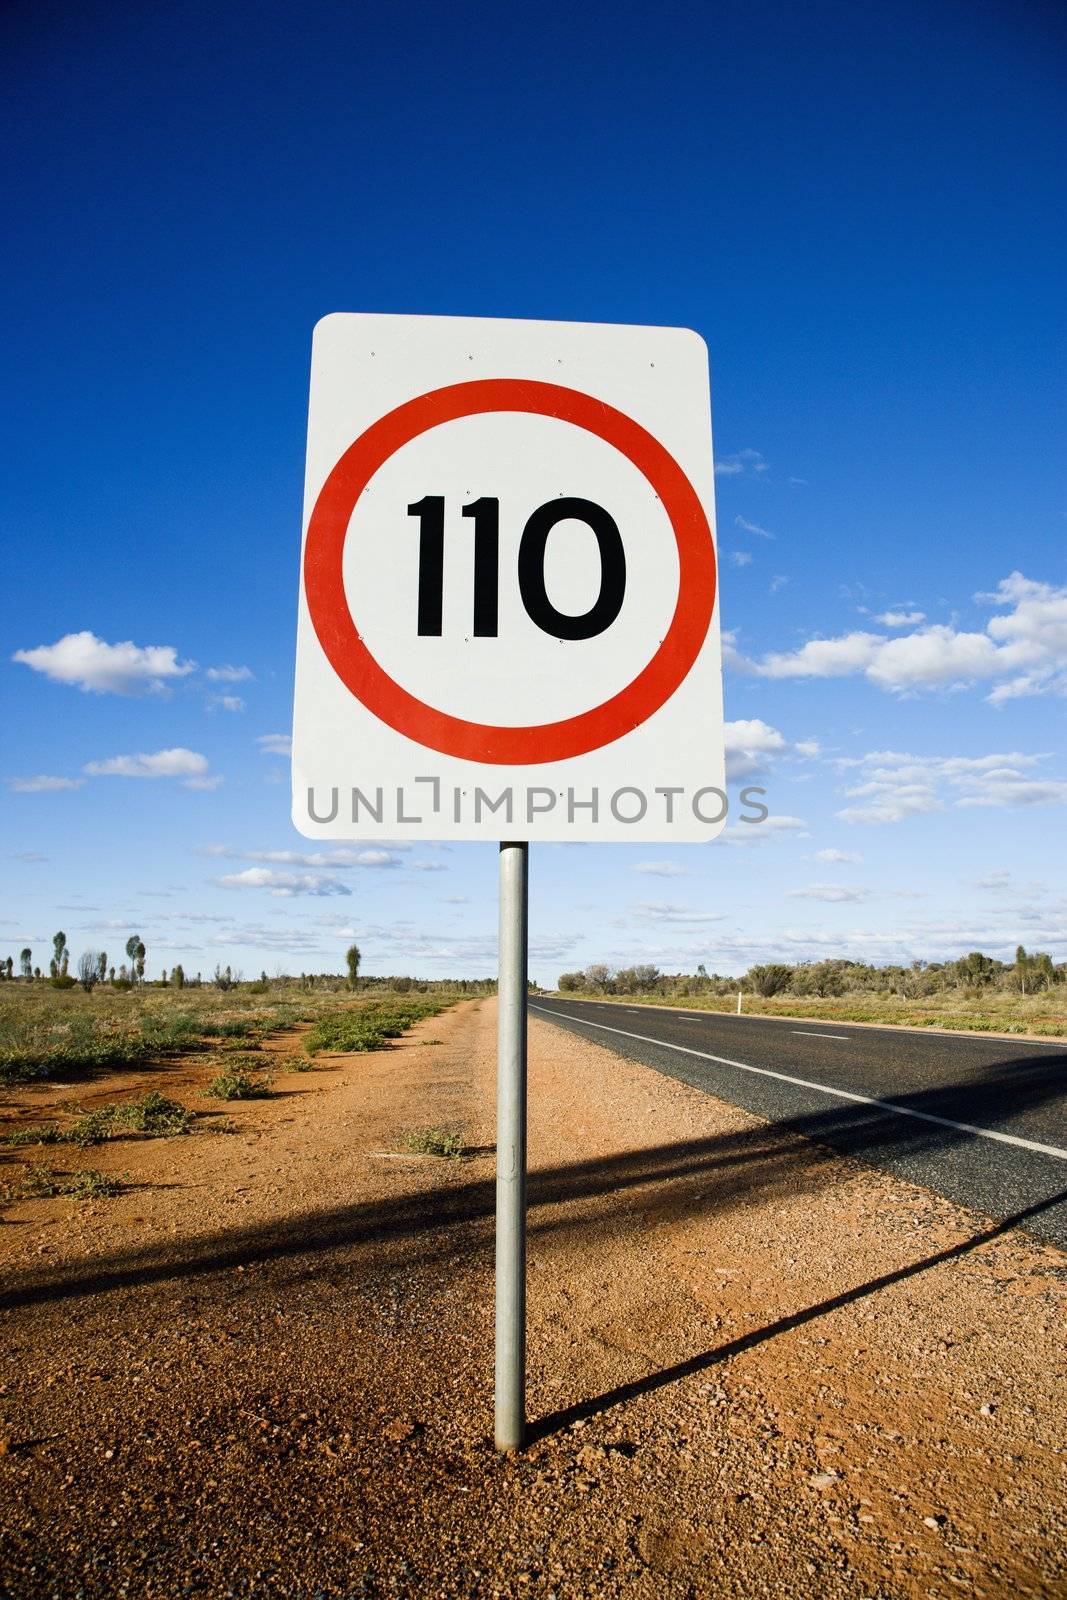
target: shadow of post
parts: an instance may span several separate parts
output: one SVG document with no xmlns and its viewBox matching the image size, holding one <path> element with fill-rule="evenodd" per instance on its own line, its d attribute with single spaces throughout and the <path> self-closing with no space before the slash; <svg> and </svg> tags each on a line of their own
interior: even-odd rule
<svg viewBox="0 0 1067 1600">
<path fill-rule="evenodd" d="M 901 1282 L 963 1256 L 991 1242 L 1040 1213 L 1067 1200 L 1067 1189 L 1009 1216 L 994 1227 L 967 1240 L 854 1287 L 691 1358 L 552 1413 L 528 1425 L 528 1441 L 532 1443 L 627 1402 L 694 1375 L 772 1339 Z"/>
</svg>

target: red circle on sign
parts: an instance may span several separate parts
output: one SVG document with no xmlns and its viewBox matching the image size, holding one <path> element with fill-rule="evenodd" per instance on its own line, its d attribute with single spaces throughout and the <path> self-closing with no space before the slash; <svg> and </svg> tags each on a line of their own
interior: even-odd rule
<svg viewBox="0 0 1067 1600">
<path fill-rule="evenodd" d="M 543 381 L 488 378 L 446 386 L 407 401 L 374 423 L 344 453 L 327 478 L 311 514 L 304 555 L 304 585 L 311 619 L 321 646 L 339 678 L 367 709 L 403 736 L 446 755 L 491 764 L 535 764 L 569 759 L 601 747 L 636 729 L 666 702 L 686 677 L 703 644 L 712 615 L 716 589 L 716 564 L 709 525 L 697 493 L 672 455 L 632 418 L 587 394 Z M 673 528 L 679 559 L 679 596 L 669 629 L 654 656 L 628 685 L 597 707 L 562 720 L 527 726 L 486 725 L 456 717 L 426 704 L 400 686 L 378 663 L 356 629 L 344 594 L 343 559 L 346 536 L 357 501 L 376 472 L 398 449 L 427 430 L 457 419 L 492 412 L 534 413 L 567 422 L 598 436 L 626 456 L 646 478 L 664 506 Z"/>
</svg>

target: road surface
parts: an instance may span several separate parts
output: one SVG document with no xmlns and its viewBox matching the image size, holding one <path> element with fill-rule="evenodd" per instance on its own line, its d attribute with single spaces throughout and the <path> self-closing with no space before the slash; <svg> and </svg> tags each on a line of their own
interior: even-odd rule
<svg viewBox="0 0 1067 1600">
<path fill-rule="evenodd" d="M 1067 1248 L 1067 1047 L 1058 1042 L 1042 1043 L 778 1018 L 761 1018 L 540 996 L 529 1003 L 533 1013 L 774 1123 L 787 1124 L 826 1145 L 919 1184 L 997 1220 L 1028 1213 L 1023 1220 L 1028 1229 Z"/>
</svg>

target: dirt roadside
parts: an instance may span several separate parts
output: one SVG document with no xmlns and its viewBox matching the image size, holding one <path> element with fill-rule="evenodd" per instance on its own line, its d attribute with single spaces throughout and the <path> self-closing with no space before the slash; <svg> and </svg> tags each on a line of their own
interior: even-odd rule
<svg viewBox="0 0 1067 1600">
<path fill-rule="evenodd" d="M 542 1022 L 531 1025 L 530 1449 L 504 1462 L 491 1451 L 492 1142 L 495 1005 L 476 1001 L 424 1023 L 390 1052 L 340 1059 L 329 1072 L 276 1076 L 277 1097 L 235 1107 L 236 1134 L 116 1145 L 92 1151 L 92 1165 L 128 1176 L 129 1190 L 110 1202 L 32 1201 L 9 1208 L 4 1227 L 0 1593 L 12 1600 L 47 1597 L 444 1596 L 913 1597 L 1067 1595 L 1063 1336 L 1067 1259 L 1061 1252 L 826 1151 Z M 410 1127 L 459 1124 L 477 1153 L 460 1163 L 396 1156 Z"/>
</svg>

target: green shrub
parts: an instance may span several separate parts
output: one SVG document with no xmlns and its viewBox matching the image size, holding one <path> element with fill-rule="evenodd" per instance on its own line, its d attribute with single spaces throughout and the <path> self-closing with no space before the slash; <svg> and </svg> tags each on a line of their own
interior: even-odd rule
<svg viewBox="0 0 1067 1600">
<path fill-rule="evenodd" d="M 67 1196 L 77 1199 L 109 1198 L 119 1193 L 122 1187 L 118 1180 L 108 1177 L 94 1169 L 85 1169 L 70 1173 L 61 1173 L 43 1163 L 26 1168 L 22 1178 L 21 1198 L 48 1198 L 58 1196 Z"/>
<path fill-rule="evenodd" d="M 390 1001 L 376 1001 L 360 1006 L 355 1006 L 319 1017 L 305 1037 L 304 1050 L 311 1056 L 323 1050 L 344 1053 L 352 1053 L 381 1049 L 389 1039 L 399 1037 L 417 1021 L 439 1014 L 449 1003 L 423 999 L 405 999 Z"/>
<path fill-rule="evenodd" d="M 247 1072 L 230 1068 L 212 1079 L 205 1092 L 210 1097 L 225 1100 L 244 1100 L 270 1096 L 270 1079 L 265 1077 L 254 1078 Z"/>
<path fill-rule="evenodd" d="M 4 1136 L 3 1143 L 12 1147 L 18 1147 L 30 1145 L 51 1145 L 59 1142 L 62 1136 L 54 1123 L 33 1128 L 19 1129 Z"/>
<path fill-rule="evenodd" d="M 457 1161 L 464 1154 L 464 1139 L 458 1131 L 438 1128 L 428 1128 L 411 1132 L 406 1141 L 407 1149 L 415 1154 L 428 1155 Z"/>
<path fill-rule="evenodd" d="M 178 1102 L 165 1097 L 157 1091 L 150 1091 L 138 1099 L 121 1104 L 111 1104 L 85 1115 L 69 1130 L 58 1136 L 65 1142 L 71 1142 L 83 1148 L 100 1143 L 123 1132 L 141 1133 L 151 1137 L 166 1137 L 188 1133 L 192 1125 L 192 1114 Z"/>
</svg>

